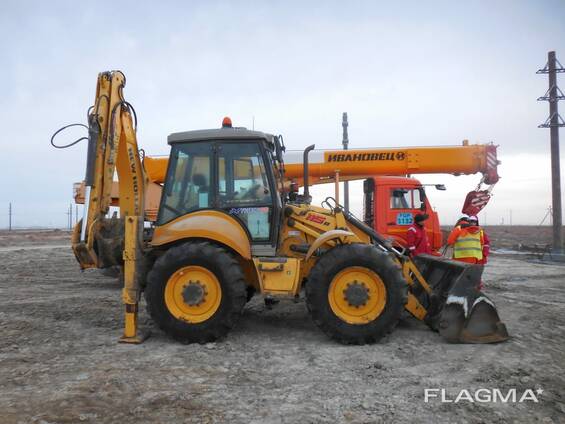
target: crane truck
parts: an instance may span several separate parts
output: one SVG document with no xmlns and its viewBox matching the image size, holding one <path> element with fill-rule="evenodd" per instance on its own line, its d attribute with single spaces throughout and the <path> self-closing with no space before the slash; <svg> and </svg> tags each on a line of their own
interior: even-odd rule
<svg viewBox="0 0 565 424">
<path fill-rule="evenodd" d="M 227 119 L 219 129 L 186 131 L 169 135 L 170 153 L 163 179 L 162 192 L 155 222 L 147 221 L 145 206 L 147 187 L 153 180 L 147 158 L 142 161 L 137 143 L 133 107 L 124 99 L 125 76 L 119 70 L 98 74 L 95 101 L 89 112 L 84 217 L 73 230 L 72 249 L 82 269 L 121 265 L 124 270 L 124 286 L 122 294 L 125 310 L 123 343 L 141 343 L 146 335 L 137 326 L 139 297 L 144 293 L 149 314 L 163 331 L 180 342 L 209 342 L 225 336 L 238 320 L 250 292 L 283 297 L 296 297 L 304 290 L 306 305 L 315 324 L 330 337 L 342 343 L 361 344 L 376 342 L 393 329 L 405 310 L 424 322 L 450 342 L 487 343 L 505 341 L 509 336 L 493 302 L 479 289 L 482 267 L 428 255 L 409 258 L 402 248 L 341 207 L 337 199 L 327 198 L 320 208 L 311 204 L 310 181 L 327 176 L 315 158 L 309 161 L 313 145 L 303 151 L 301 164 L 287 163 L 282 137 L 232 126 Z M 328 160 L 331 179 L 363 177 L 360 167 L 345 156 L 344 160 Z M 108 217 L 115 171 L 118 176 L 119 216 Z M 391 153 L 374 149 L 365 151 L 348 151 L 347 155 L 366 155 L 379 161 Z M 394 154 L 399 166 L 414 164 L 414 158 L 400 158 L 400 152 Z M 344 154 L 340 151 L 324 151 L 325 157 Z M 298 178 L 304 188 L 301 194 L 296 188 Z"/>
</svg>

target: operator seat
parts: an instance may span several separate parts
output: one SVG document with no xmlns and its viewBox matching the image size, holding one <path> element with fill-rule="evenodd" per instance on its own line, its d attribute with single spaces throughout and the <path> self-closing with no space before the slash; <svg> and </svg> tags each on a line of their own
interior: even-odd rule
<svg viewBox="0 0 565 424">
<path fill-rule="evenodd" d="M 208 193 L 209 189 L 209 187 L 207 183 L 205 175 L 197 173 L 193 175 L 192 180 L 193 184 L 198 187 L 197 193 Z"/>
</svg>

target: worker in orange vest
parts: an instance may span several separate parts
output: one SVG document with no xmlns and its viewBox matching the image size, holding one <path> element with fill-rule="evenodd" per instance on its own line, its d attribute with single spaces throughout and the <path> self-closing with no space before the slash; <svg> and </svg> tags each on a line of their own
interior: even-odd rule
<svg viewBox="0 0 565 424">
<path fill-rule="evenodd" d="M 407 243 L 410 256 L 416 256 L 420 254 L 432 254 L 432 249 L 428 239 L 424 224 L 424 222 L 430 217 L 426 214 L 416 214 L 414 218 L 414 223 L 408 228 L 407 235 Z"/>
<path fill-rule="evenodd" d="M 488 256 L 490 252 L 490 242 L 487 235 L 480 227 L 476 216 L 470 216 L 467 223 L 463 222 L 452 230 L 446 243 L 453 246 L 453 258 L 459 261 L 476 264 L 486 264 Z"/>
</svg>

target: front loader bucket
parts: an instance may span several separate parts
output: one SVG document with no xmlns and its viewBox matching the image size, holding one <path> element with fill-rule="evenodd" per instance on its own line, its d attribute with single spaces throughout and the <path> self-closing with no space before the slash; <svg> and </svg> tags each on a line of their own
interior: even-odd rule
<svg viewBox="0 0 565 424">
<path fill-rule="evenodd" d="M 428 325 L 435 330 L 448 341 L 454 343 L 493 343 L 507 340 L 509 336 L 505 325 L 501 322 L 496 308 L 492 300 L 479 290 L 483 266 L 466 263 L 429 255 L 420 255 L 414 258 L 414 262 L 426 281 L 432 289 L 431 297 L 424 291 L 420 291 L 417 295 L 421 302 L 427 309 L 428 313 L 425 319 Z"/>
</svg>

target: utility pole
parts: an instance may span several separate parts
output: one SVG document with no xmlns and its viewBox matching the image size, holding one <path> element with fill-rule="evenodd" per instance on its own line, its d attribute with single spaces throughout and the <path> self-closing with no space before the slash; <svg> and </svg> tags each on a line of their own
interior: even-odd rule
<svg viewBox="0 0 565 424">
<path fill-rule="evenodd" d="M 537 99 L 539 101 L 549 101 L 549 117 L 544 123 L 538 126 L 540 128 L 550 128 L 551 158 L 552 185 L 553 237 L 553 248 L 561 253 L 563 246 L 562 213 L 560 171 L 559 140 L 559 127 L 565 126 L 565 122 L 558 112 L 558 101 L 565 99 L 565 96 L 557 85 L 557 79 L 556 74 L 565 72 L 565 68 L 561 65 L 557 59 L 554 51 L 548 52 L 548 61 L 544 68 L 537 71 L 538 74 L 548 74 L 549 83 L 549 87 L 544 96 Z"/>
<path fill-rule="evenodd" d="M 12 229 L 12 204 L 10 201 L 9 206 L 9 214 L 8 212 L 9 218 L 9 231 L 13 230 Z"/>
<path fill-rule="evenodd" d="M 347 112 L 344 112 L 342 116 L 342 125 L 343 131 L 342 144 L 344 150 L 348 150 L 349 139 L 348 136 L 348 119 Z M 349 211 L 349 186 L 348 181 L 344 181 L 344 207 L 347 212 Z"/>
</svg>

